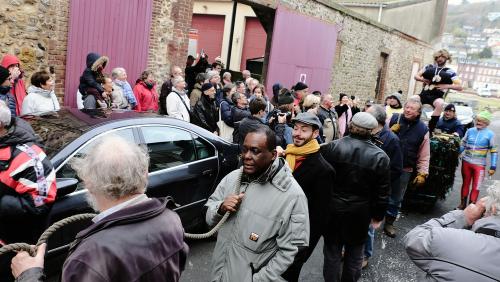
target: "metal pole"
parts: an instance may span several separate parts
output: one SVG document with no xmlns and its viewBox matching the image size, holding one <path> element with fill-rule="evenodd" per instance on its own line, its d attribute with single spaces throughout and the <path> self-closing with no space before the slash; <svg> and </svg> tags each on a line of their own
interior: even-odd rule
<svg viewBox="0 0 500 282">
<path fill-rule="evenodd" d="M 228 50 L 226 66 L 226 70 L 228 70 L 230 69 L 231 57 L 233 41 L 234 33 L 235 20 L 236 16 L 237 6 L 237 2 L 235 1 L 233 1 L 232 17 L 231 22 L 231 28 L 230 32 Z"/>
</svg>

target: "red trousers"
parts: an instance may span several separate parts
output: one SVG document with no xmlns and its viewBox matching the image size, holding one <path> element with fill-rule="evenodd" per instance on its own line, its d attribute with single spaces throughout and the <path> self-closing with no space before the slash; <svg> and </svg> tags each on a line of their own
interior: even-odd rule
<svg viewBox="0 0 500 282">
<path fill-rule="evenodd" d="M 462 175 L 463 181 L 462 188 L 461 192 L 462 198 L 466 198 L 469 195 L 471 182 L 472 182 L 472 189 L 470 197 L 470 202 L 476 203 L 479 193 L 479 187 L 484 179 L 485 173 L 485 167 L 481 165 L 477 165 L 473 164 L 463 161 L 462 164 Z"/>
</svg>

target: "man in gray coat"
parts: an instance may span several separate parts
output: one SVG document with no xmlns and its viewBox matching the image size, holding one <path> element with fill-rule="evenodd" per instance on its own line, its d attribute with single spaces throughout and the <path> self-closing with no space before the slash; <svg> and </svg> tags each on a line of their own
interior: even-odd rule
<svg viewBox="0 0 500 282">
<path fill-rule="evenodd" d="M 277 157 L 275 133 L 267 126 L 262 125 L 252 129 L 246 136 L 242 148 L 242 157 L 243 167 L 230 173 L 221 182 L 206 204 L 207 208 L 206 221 L 211 226 L 217 224 L 227 211 L 232 213 L 219 231 L 217 241 L 212 260 L 212 270 L 210 281 L 237 281 L 242 282 L 275 281 L 285 281 L 280 277 L 292 263 L 300 248 L 307 247 L 309 240 L 309 225 L 307 199 L 301 188 L 295 180 L 288 166 L 283 159 Z M 240 191 L 235 193 L 235 188 L 241 175 L 241 182 Z"/>
<path fill-rule="evenodd" d="M 425 272 L 419 273 L 419 281 L 472 281 L 476 282 L 485 281 L 500 281 L 500 185 L 492 185 L 488 190 L 488 196 L 482 199 L 475 204 L 471 204 L 464 210 L 458 210 L 452 211 L 439 218 L 432 219 L 424 224 L 416 227 L 407 234 L 404 239 L 406 250 L 409 256 L 418 267 Z"/>
</svg>

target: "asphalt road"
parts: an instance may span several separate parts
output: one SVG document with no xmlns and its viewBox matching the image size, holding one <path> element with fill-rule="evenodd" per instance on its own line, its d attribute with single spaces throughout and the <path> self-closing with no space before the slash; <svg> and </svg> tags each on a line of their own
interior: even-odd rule
<svg viewBox="0 0 500 282">
<path fill-rule="evenodd" d="M 362 271 L 362 276 L 360 281 L 367 282 L 387 282 L 385 281 L 397 282 L 416 281 L 416 274 L 418 270 L 408 258 L 404 249 L 402 241 L 404 235 L 417 225 L 423 223 L 432 218 L 437 217 L 455 208 L 459 203 L 459 197 L 462 181 L 459 167 L 457 170 L 454 187 L 449 196 L 444 201 L 439 201 L 433 209 L 427 213 L 410 212 L 400 214 L 395 224 L 399 235 L 393 239 L 386 236 L 377 230 L 375 237 L 374 255 L 370 260 L 367 268 Z M 188 242 L 190 251 L 186 268 L 181 277 L 181 281 L 188 282 L 208 281 L 212 252 L 215 245 L 215 240 L 206 240 L 202 241 L 194 241 Z M 303 268 L 300 277 L 300 281 L 315 282 L 324 281 L 322 276 L 323 260 L 322 250 L 323 244 L 321 240 L 313 254 Z M 490 127 L 496 134 L 496 142 L 500 145 L 500 114 L 497 114 Z M 495 180 L 500 180 L 500 173 L 496 173 L 492 179 Z M 486 180 L 483 186 L 491 185 L 493 181 Z M 484 192 L 485 191 L 481 191 L 481 196 Z"/>
</svg>

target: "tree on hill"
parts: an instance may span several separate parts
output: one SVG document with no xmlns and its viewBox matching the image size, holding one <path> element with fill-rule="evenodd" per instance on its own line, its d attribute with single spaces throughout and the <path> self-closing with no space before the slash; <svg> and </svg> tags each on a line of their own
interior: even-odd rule
<svg viewBox="0 0 500 282">
<path fill-rule="evenodd" d="M 492 58 L 493 54 L 491 48 L 489 47 L 485 47 L 479 54 L 479 58 Z"/>
</svg>

